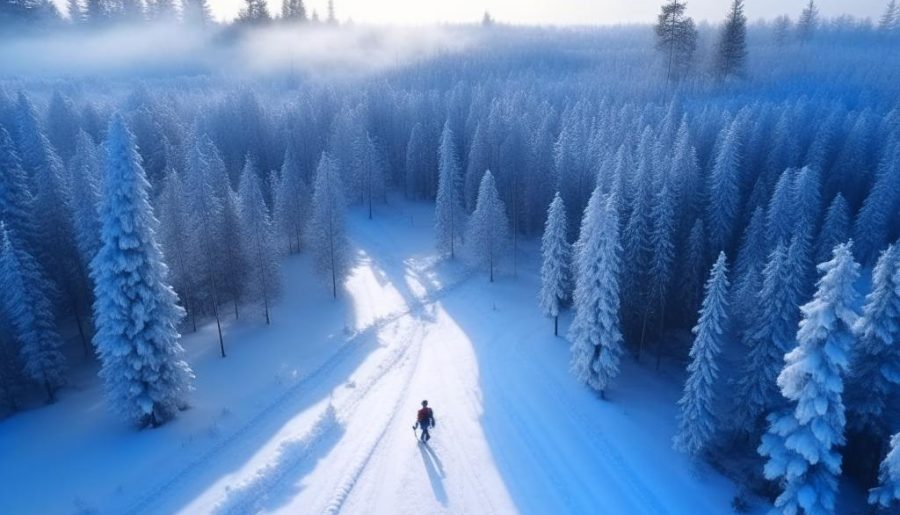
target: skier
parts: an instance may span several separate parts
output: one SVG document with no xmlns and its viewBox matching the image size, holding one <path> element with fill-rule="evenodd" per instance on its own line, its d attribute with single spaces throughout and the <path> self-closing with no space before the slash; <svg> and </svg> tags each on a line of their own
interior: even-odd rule
<svg viewBox="0 0 900 515">
<path fill-rule="evenodd" d="M 421 441 L 426 442 L 430 439 L 429 428 L 435 427 L 436 423 L 432 409 L 428 407 L 428 400 L 422 400 L 422 408 L 418 411 L 416 424 L 413 427 L 414 430 L 420 427 L 422 428 Z"/>
</svg>

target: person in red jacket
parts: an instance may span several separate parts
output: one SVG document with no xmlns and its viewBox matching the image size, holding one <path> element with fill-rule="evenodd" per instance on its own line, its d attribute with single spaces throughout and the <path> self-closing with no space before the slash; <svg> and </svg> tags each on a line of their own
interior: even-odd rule
<svg viewBox="0 0 900 515">
<path fill-rule="evenodd" d="M 417 422 L 413 427 L 414 431 L 418 427 L 422 427 L 421 441 L 426 442 L 430 439 L 429 428 L 435 427 L 436 423 L 432 409 L 428 405 L 428 400 L 422 400 L 422 407 L 417 414 Z"/>
</svg>

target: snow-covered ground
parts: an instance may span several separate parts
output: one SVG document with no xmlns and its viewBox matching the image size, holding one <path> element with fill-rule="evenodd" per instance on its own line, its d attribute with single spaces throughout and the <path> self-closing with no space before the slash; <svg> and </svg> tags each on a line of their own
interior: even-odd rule
<svg viewBox="0 0 900 515">
<path fill-rule="evenodd" d="M 330 299 L 330 290 L 317 282 L 305 255 L 284 262 L 284 296 L 273 311 L 273 325 L 266 327 L 261 316 L 247 309 L 224 327 L 228 358 L 219 358 L 214 324 L 186 336 L 184 344 L 197 378 L 191 409 L 160 429 L 136 431 L 106 412 L 95 368 L 85 367 L 56 404 L 22 413 L 0 423 L 0 513 L 245 513 L 252 512 L 323 513 L 718 513 L 729 512 L 734 484 L 670 449 L 680 385 L 626 359 L 621 377 L 603 402 L 568 373 L 569 350 L 565 339 L 552 336 L 552 322 L 541 317 L 537 309 L 538 266 L 533 242 L 522 253 L 516 278 L 507 272 L 495 284 L 457 263 L 437 260 L 432 249 L 432 205 L 397 203 L 379 210 L 374 221 L 354 211 L 349 218 L 351 240 L 356 250 L 356 266 L 339 300 Z M 416 444 L 411 426 L 421 399 L 428 398 L 438 420 L 430 447 Z"/>
</svg>

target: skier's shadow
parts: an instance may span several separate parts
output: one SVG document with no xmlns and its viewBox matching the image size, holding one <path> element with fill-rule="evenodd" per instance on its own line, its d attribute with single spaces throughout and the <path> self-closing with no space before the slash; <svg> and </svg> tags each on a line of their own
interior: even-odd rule
<svg viewBox="0 0 900 515">
<path fill-rule="evenodd" d="M 447 506 L 447 494 L 443 484 L 443 479 L 445 476 L 442 463 L 434 451 L 431 447 L 420 442 L 418 445 L 420 453 L 428 475 L 436 500 L 444 506 Z"/>
</svg>

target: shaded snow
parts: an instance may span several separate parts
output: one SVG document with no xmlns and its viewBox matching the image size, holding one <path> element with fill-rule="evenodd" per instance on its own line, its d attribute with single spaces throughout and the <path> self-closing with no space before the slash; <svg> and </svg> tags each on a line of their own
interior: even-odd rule
<svg viewBox="0 0 900 515">
<path fill-rule="evenodd" d="M 735 486 L 706 467 L 693 464 L 670 448 L 681 385 L 624 359 L 622 373 L 603 401 L 570 376 L 568 342 L 553 336 L 552 320 L 541 317 L 536 298 L 539 285 L 537 242 L 527 242 L 516 279 L 505 273 L 495 284 L 455 263 L 434 259 L 432 205 L 396 204 L 378 211 L 371 222 L 354 209 L 348 219 L 348 235 L 355 249 L 355 263 L 344 294 L 332 302 L 329 289 L 313 278 L 308 257 L 289 258 L 284 264 L 284 296 L 272 313 L 273 326 L 266 327 L 260 314 L 245 310 L 240 321 L 225 325 L 228 359 L 219 359 L 214 324 L 184 338 L 188 360 L 198 376 L 191 409 L 160 429 L 136 432 L 105 412 L 98 380 L 85 373 L 57 404 L 23 413 L 0 423 L 0 485 L 0 513 L 140 512 L 429 513 L 728 513 Z M 423 397 L 433 405 L 437 422 L 430 447 L 417 444 L 411 427 Z M 52 485 L 52 495 L 35 495 Z"/>
</svg>

